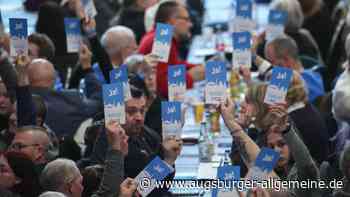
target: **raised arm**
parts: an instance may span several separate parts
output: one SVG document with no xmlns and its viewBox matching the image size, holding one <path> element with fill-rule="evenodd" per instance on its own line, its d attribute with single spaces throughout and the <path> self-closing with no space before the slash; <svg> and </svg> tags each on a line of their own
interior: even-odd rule
<svg viewBox="0 0 350 197">
<path fill-rule="evenodd" d="M 260 152 L 260 149 L 258 145 L 246 134 L 242 128 L 236 121 L 234 117 L 234 106 L 232 101 L 229 97 L 226 102 L 221 104 L 220 107 L 221 114 L 224 120 L 226 126 L 229 130 L 230 131 L 233 138 L 234 144 L 235 142 L 237 146 L 240 154 L 247 168 L 252 168 L 257 157 Z M 273 171 L 272 171 L 270 175 L 271 177 L 275 177 L 278 178 L 277 174 Z"/>
<path fill-rule="evenodd" d="M 106 156 L 104 173 L 99 189 L 92 197 L 114 197 L 119 195 L 119 189 L 122 182 L 124 178 L 124 157 L 127 153 L 128 149 L 128 138 L 125 133 L 124 129 L 116 122 L 109 122 L 106 126 L 107 137 L 109 145 L 109 149 Z"/>
<path fill-rule="evenodd" d="M 17 72 L 17 85 L 16 89 L 17 107 L 17 119 L 18 127 L 28 125 L 36 125 L 36 114 L 34 104 L 32 100 L 32 96 L 30 90 L 30 85 L 27 70 L 29 62 L 30 61 L 28 56 L 20 56 L 16 58 L 16 63 L 15 67 Z"/>
<path fill-rule="evenodd" d="M 98 64 L 103 74 L 105 80 L 108 84 L 110 82 L 109 75 L 109 73 L 113 68 L 108 55 L 105 50 L 102 46 L 97 36 L 96 31 L 96 23 L 94 19 L 91 19 L 84 23 L 83 27 L 88 37 L 89 41 L 91 45 L 92 53 L 93 53 Z"/>
</svg>

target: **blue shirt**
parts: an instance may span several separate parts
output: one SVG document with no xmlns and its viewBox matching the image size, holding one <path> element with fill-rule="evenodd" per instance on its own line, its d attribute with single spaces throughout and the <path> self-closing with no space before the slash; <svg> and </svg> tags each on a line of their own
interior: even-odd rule
<svg viewBox="0 0 350 197">
<path fill-rule="evenodd" d="M 304 81 L 308 91 L 308 98 L 310 102 L 313 102 L 317 97 L 322 96 L 325 94 L 325 93 L 322 76 L 318 73 L 310 69 L 305 69 L 304 72 L 301 73 L 301 75 Z"/>
</svg>

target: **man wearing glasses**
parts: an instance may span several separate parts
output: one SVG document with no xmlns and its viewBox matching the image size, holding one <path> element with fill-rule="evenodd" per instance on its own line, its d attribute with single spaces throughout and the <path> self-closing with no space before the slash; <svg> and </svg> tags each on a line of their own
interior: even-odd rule
<svg viewBox="0 0 350 197">
<path fill-rule="evenodd" d="M 49 137 L 47 132 L 44 128 L 36 126 L 24 126 L 16 130 L 16 134 L 9 148 L 9 151 L 19 152 L 24 154 L 37 165 L 39 171 L 41 171 L 46 163 L 51 159 L 50 152 L 50 146 L 52 143 Z"/>
<path fill-rule="evenodd" d="M 186 61 L 180 60 L 179 55 L 179 42 L 181 41 L 190 39 L 191 35 L 190 31 L 193 25 L 190 19 L 189 14 L 185 6 L 178 3 L 174 1 L 169 1 L 162 3 L 159 7 L 155 17 L 155 23 L 166 23 L 172 25 L 174 29 L 173 37 L 171 45 L 169 58 L 168 63 L 158 63 L 157 68 L 157 84 L 159 84 L 157 88 L 160 95 L 167 98 L 168 94 L 167 74 L 168 70 L 168 65 L 175 65 L 182 64 L 186 65 L 187 71 L 186 79 L 187 81 L 187 87 L 190 88 L 193 86 L 193 82 L 203 80 L 205 71 L 204 66 L 194 65 L 187 63 Z M 153 41 L 155 37 L 155 29 L 145 34 L 140 43 L 139 52 L 143 54 L 149 54 L 152 50 Z"/>
</svg>

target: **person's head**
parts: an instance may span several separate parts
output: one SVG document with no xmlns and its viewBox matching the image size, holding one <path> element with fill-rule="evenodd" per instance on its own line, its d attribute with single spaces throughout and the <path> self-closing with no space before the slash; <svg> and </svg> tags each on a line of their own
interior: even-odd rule
<svg viewBox="0 0 350 197">
<path fill-rule="evenodd" d="M 129 28 L 124 26 L 115 26 L 110 28 L 102 35 L 101 42 L 102 46 L 104 47 L 108 54 L 110 59 L 113 64 L 119 64 L 123 63 L 126 58 L 136 52 L 137 48 L 137 43 L 136 41 L 134 32 Z"/>
<path fill-rule="evenodd" d="M 140 76 L 144 81 L 146 87 L 149 94 L 148 96 L 156 95 L 156 91 L 157 86 L 156 81 L 156 70 L 152 66 L 148 65 L 144 57 L 140 55 L 131 55 L 133 56 L 129 56 L 125 62 L 126 65 L 127 63 L 128 68 L 128 72 Z"/>
<path fill-rule="evenodd" d="M 269 107 L 264 101 L 265 96 L 268 84 L 263 83 L 258 84 L 254 84 L 249 88 L 245 98 L 245 102 L 249 105 L 251 112 L 255 118 L 253 122 L 257 128 L 261 129 L 265 131 L 269 130 L 270 127 L 275 117 L 268 112 Z M 307 94 L 305 90 L 305 86 L 303 81 L 301 77 L 298 73 L 294 71 L 292 79 L 287 92 L 286 99 L 286 103 L 288 107 L 294 104 L 299 102 L 306 103 L 307 101 Z"/>
<path fill-rule="evenodd" d="M 191 37 L 191 33 L 190 31 L 193 25 L 190 18 L 187 8 L 183 5 L 175 1 L 168 1 L 161 4 L 160 5 L 157 11 L 155 18 L 155 23 L 166 23 L 172 25 L 174 28 L 174 37 L 179 40 L 186 40 L 190 38 Z"/>
<path fill-rule="evenodd" d="M 53 191 L 60 192 L 64 194 L 68 197 L 81 197 L 84 188 L 82 184 L 83 178 L 79 170 L 74 161 L 66 159 L 56 159 L 56 160 L 49 162 L 45 167 L 41 174 L 40 181 L 42 186 L 45 191 Z"/>
<path fill-rule="evenodd" d="M 89 166 L 82 170 L 81 175 L 82 173 L 83 179 L 83 185 L 84 187 L 83 196 L 90 196 L 95 192 L 97 191 L 100 185 L 102 177 L 103 177 L 103 170 L 104 172 L 103 166 L 99 165 L 95 165 L 93 166 Z"/>
<path fill-rule="evenodd" d="M 62 7 L 57 3 L 53 1 L 44 1 L 46 2 L 42 3 L 39 9 L 37 22 L 36 23 L 36 32 L 40 33 L 45 34 L 51 39 L 54 44 L 56 50 L 55 51 L 55 55 L 65 55 L 67 50 L 66 42 L 66 38 L 64 22 L 64 13 Z"/>
<path fill-rule="evenodd" d="M 128 136 L 139 135 L 142 131 L 144 124 L 146 109 L 146 97 L 145 92 L 141 89 L 137 88 L 131 84 L 130 83 L 131 95 L 131 99 L 129 99 L 126 103 L 126 122 L 123 126 Z"/>
<path fill-rule="evenodd" d="M 123 7 L 131 7 L 138 8 L 144 10 L 154 5 L 159 1 L 157 0 L 145 0 L 147 1 L 143 0 L 124 0 L 123 3 Z"/>
<path fill-rule="evenodd" d="M 35 197 L 36 197 L 40 194 L 41 188 L 39 182 L 39 175 L 35 165 L 33 161 L 29 158 L 25 154 L 17 152 L 10 151 L 6 153 L 6 157 L 11 168 L 17 179 L 16 183 L 12 186 L 10 190 L 22 196 Z"/>
<path fill-rule="evenodd" d="M 148 90 L 151 95 L 156 95 L 157 93 L 157 87 L 156 72 L 155 68 L 153 68 L 149 66 L 147 66 L 144 71 L 144 81 Z"/>
<path fill-rule="evenodd" d="M 322 0 L 298 0 L 301 6 L 302 10 L 305 15 L 309 14 L 315 7 L 321 7 L 321 6 L 323 2 Z"/>
<path fill-rule="evenodd" d="M 48 191 L 50 192 L 45 192 L 38 197 L 67 197 L 63 194 L 58 192 L 54 192 Z"/>
<path fill-rule="evenodd" d="M 0 115 L 2 115 L 9 116 L 13 111 L 13 105 L 11 101 L 11 98 L 8 91 L 6 86 L 2 80 L 0 78 Z"/>
<path fill-rule="evenodd" d="M 16 176 L 11 167 L 7 159 L 3 153 L 0 153 L 0 190 L 5 189 L 7 190 L 11 188 L 20 181 Z"/>
<path fill-rule="evenodd" d="M 28 69 L 28 73 L 30 84 L 32 87 L 51 88 L 53 87 L 55 80 L 55 71 L 54 67 L 50 61 L 43 59 L 35 59 L 29 64 Z"/>
<path fill-rule="evenodd" d="M 47 107 L 45 101 L 41 96 L 37 95 L 32 95 L 32 99 L 34 106 L 36 114 L 36 125 L 39 126 L 43 126 L 46 118 L 47 111 Z"/>
<path fill-rule="evenodd" d="M 286 12 L 288 16 L 287 19 L 285 26 L 285 31 L 288 32 L 297 32 L 302 26 L 304 20 L 304 16 L 300 5 L 298 1 L 292 0 L 274 0 L 271 4 L 271 8 L 279 10 L 284 11 Z"/>
<path fill-rule="evenodd" d="M 265 46 L 265 57 L 270 61 L 272 65 L 277 65 L 297 70 L 299 69 L 300 64 L 298 56 L 299 56 L 298 47 L 296 43 L 293 39 L 286 35 L 282 35 L 272 40 L 267 42 Z"/>
<path fill-rule="evenodd" d="M 273 149 L 280 154 L 280 159 L 279 159 L 276 167 L 279 168 L 281 168 L 286 167 L 286 166 L 290 161 L 291 158 L 288 145 L 287 144 L 281 133 L 273 132 L 268 132 L 266 135 L 266 144 L 269 148 Z"/>
<path fill-rule="evenodd" d="M 28 43 L 29 51 L 28 51 L 30 59 L 32 60 L 37 58 L 41 58 L 46 59 L 52 62 L 55 55 L 55 47 L 53 43 L 49 37 L 47 35 L 39 33 L 32 33 L 28 38 Z"/>
<path fill-rule="evenodd" d="M 16 132 L 15 136 L 9 148 L 10 151 L 22 153 L 24 154 L 36 164 L 40 164 L 48 162 L 49 158 L 49 155 L 50 147 L 52 143 L 50 139 L 46 129 L 41 127 L 35 126 L 25 126 L 17 129 Z"/>
</svg>

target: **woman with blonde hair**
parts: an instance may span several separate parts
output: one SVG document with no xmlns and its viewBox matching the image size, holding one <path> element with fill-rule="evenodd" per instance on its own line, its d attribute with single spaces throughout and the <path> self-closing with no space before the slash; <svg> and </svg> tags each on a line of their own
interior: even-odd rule
<svg viewBox="0 0 350 197">
<path fill-rule="evenodd" d="M 312 104 L 308 102 L 308 98 L 304 83 L 301 77 L 297 72 L 293 71 L 293 76 L 287 92 L 286 99 L 287 111 L 290 118 L 294 123 L 299 132 L 300 136 L 309 149 L 312 156 L 318 164 L 327 159 L 329 150 L 328 145 L 328 140 L 329 138 L 327 128 L 322 117 L 316 108 Z M 268 113 L 270 107 L 264 101 L 266 91 L 268 84 L 261 83 L 263 84 L 252 84 L 246 95 L 244 104 L 242 102 L 242 112 L 240 115 L 241 125 L 248 125 L 252 123 L 259 129 L 266 132 L 271 126 L 271 124 L 275 117 Z"/>
<path fill-rule="evenodd" d="M 270 177 L 279 178 L 283 180 L 315 180 L 319 179 L 319 171 L 316 164 L 311 155 L 307 147 L 298 134 L 305 132 L 305 130 L 299 130 L 292 117 L 289 110 L 298 104 L 299 107 L 308 105 L 306 92 L 303 87 L 303 82 L 298 74 L 294 72 L 292 81 L 288 90 L 286 99 L 286 103 L 273 105 L 274 106 L 263 103 L 267 88 L 267 84 L 260 84 L 252 85 L 248 91 L 246 98 L 245 108 L 249 111 L 250 115 L 256 117 L 250 120 L 260 129 L 265 131 L 264 135 L 266 139 L 265 146 L 273 149 L 280 154 L 280 158 L 274 171 L 269 174 Z M 228 100 L 226 103 L 222 103 L 220 107 L 221 113 L 225 123 L 231 134 L 244 163 L 249 169 L 253 166 L 260 149 L 258 145 L 244 132 L 240 122 L 236 121 L 234 117 L 234 106 L 232 101 Z M 304 197 L 320 196 L 320 190 L 316 189 L 288 188 L 286 192 L 290 195 L 295 196 Z M 309 114 L 305 114 L 300 118 L 304 118 Z M 240 116 L 244 115 L 241 112 Z M 249 118 L 244 119 L 248 120 Z"/>
</svg>

